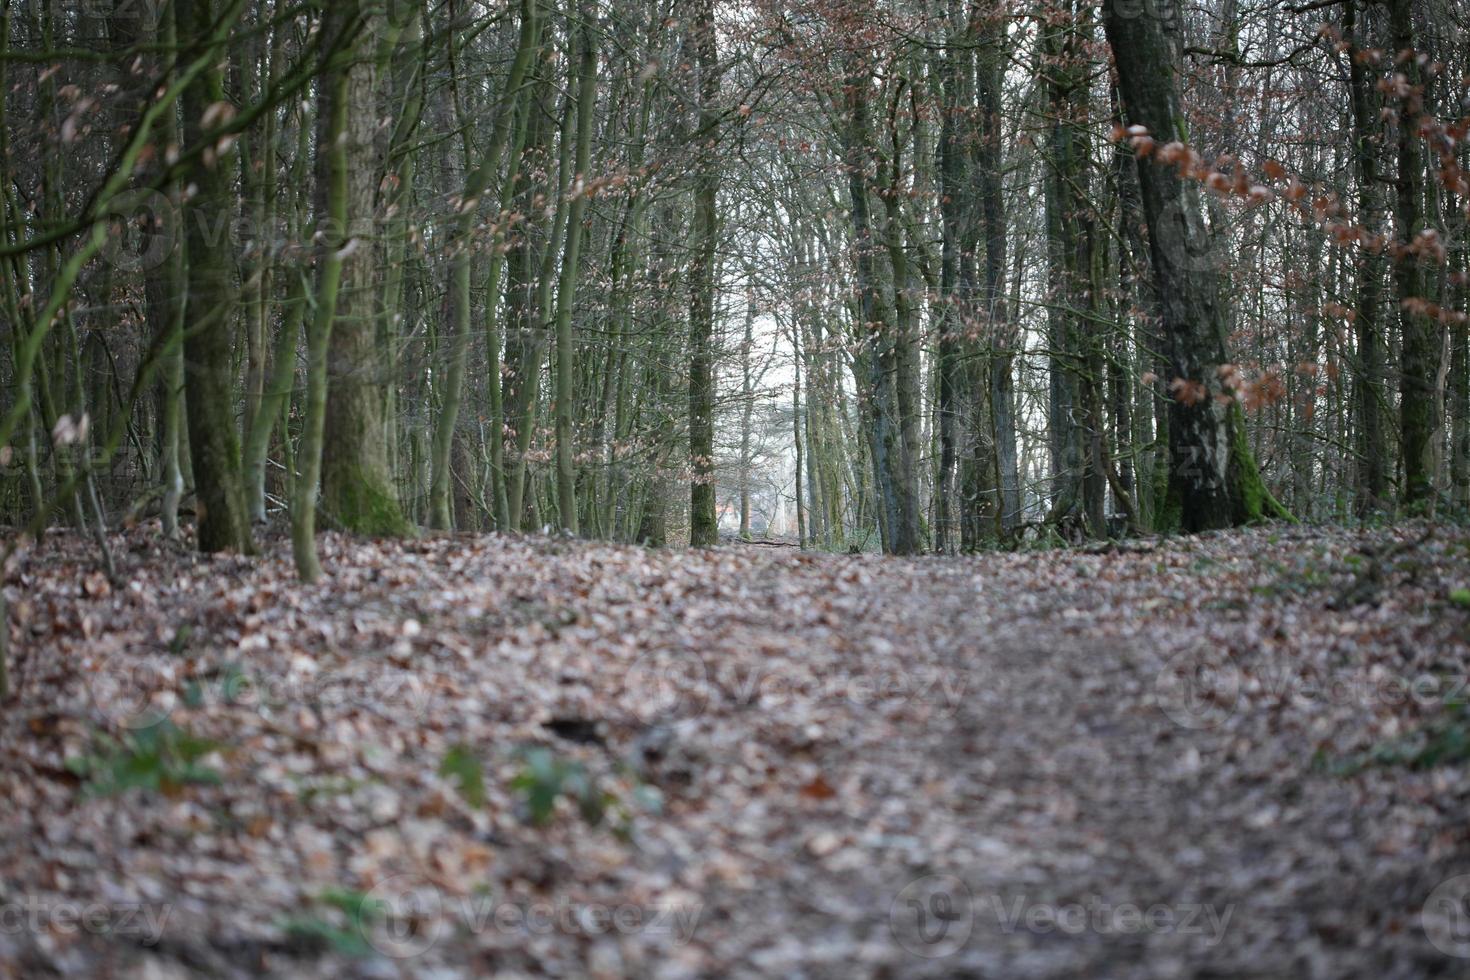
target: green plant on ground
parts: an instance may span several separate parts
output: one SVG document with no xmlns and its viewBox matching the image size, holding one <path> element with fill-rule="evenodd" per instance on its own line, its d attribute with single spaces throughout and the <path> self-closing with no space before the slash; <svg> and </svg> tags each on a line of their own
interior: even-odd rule
<svg viewBox="0 0 1470 980">
<path fill-rule="evenodd" d="M 366 939 L 371 924 L 384 916 L 384 904 L 359 891 L 350 889 L 328 888 L 316 896 L 316 901 L 327 908 L 290 918 L 281 923 L 281 927 L 292 941 L 315 952 L 330 950 L 344 956 L 356 958 L 370 956 L 375 951 Z"/>
<path fill-rule="evenodd" d="M 639 809 L 657 811 L 662 804 L 657 789 L 641 784 L 636 785 L 628 800 L 604 787 L 602 779 L 590 773 L 582 763 L 557 757 L 549 748 L 537 746 L 525 749 L 520 753 L 522 768 L 509 785 L 523 798 L 528 822 L 536 826 L 545 826 L 553 818 L 558 799 L 565 798 L 573 802 L 583 819 L 590 825 L 597 826 L 610 817 L 617 831 L 623 834 L 630 833 L 635 803 Z"/>
<path fill-rule="evenodd" d="M 479 759 L 469 747 L 461 744 L 452 747 L 446 754 L 439 768 L 439 775 L 454 779 L 461 795 L 470 807 L 477 809 L 485 803 L 485 787 L 483 767 Z"/>
<path fill-rule="evenodd" d="M 221 775 L 201 760 L 222 748 L 219 743 L 193 735 L 165 718 L 154 724 L 128 733 L 120 738 L 100 735 L 94 740 L 93 752 L 66 760 L 67 769 L 85 781 L 85 789 L 92 796 L 111 796 L 136 788 L 151 792 L 176 793 L 186 785 L 213 785 L 221 782 Z"/>
<path fill-rule="evenodd" d="M 1362 752 L 1327 767 L 1339 775 L 1352 775 L 1372 767 L 1402 767 L 1414 770 L 1427 770 L 1440 766 L 1455 765 L 1470 762 L 1470 706 L 1463 702 L 1451 702 L 1446 705 L 1439 716 L 1415 731 L 1401 737 L 1384 741 Z M 1317 762 L 1320 767 L 1325 762 L 1319 753 Z"/>
</svg>

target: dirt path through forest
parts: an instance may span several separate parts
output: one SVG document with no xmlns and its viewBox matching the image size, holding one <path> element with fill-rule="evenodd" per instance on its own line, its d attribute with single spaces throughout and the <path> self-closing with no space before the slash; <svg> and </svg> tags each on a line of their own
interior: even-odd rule
<svg viewBox="0 0 1470 980">
<path fill-rule="evenodd" d="M 205 559 L 163 547 L 142 529 L 119 538 L 121 582 L 93 574 L 83 543 L 59 537 L 25 553 L 8 575 L 18 691 L 0 728 L 0 976 L 83 970 L 97 976 L 996 976 L 1417 976 L 1470 971 L 1470 836 L 1463 685 L 1470 662 L 1470 534 L 1416 527 L 1371 532 L 1265 529 L 1102 553 L 1058 552 L 896 560 L 748 547 L 665 552 L 529 538 L 439 537 L 386 545 L 327 537 L 321 586 L 299 587 L 281 541 L 258 559 Z"/>
</svg>

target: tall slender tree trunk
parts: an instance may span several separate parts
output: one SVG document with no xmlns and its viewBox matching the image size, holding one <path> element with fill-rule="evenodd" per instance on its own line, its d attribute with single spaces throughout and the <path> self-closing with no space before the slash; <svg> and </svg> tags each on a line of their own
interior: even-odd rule
<svg viewBox="0 0 1470 980">
<path fill-rule="evenodd" d="M 1358 222 L 1370 244 L 1358 251 L 1356 258 L 1356 332 L 1358 368 L 1354 375 L 1353 403 L 1356 420 L 1357 449 L 1356 510 L 1361 517 L 1386 505 L 1389 495 L 1388 465 L 1391 457 L 1385 434 L 1383 417 L 1385 366 L 1385 347 L 1382 323 L 1382 302 L 1384 263 L 1382 246 L 1375 241 L 1381 233 L 1377 143 L 1381 137 L 1377 101 L 1367 67 L 1356 53 L 1366 47 L 1366 28 L 1359 30 L 1359 0 L 1344 0 L 1344 34 L 1355 48 L 1348 52 L 1354 152 L 1358 190 Z"/>
<path fill-rule="evenodd" d="M 803 497 L 802 482 L 804 470 L 810 472 L 810 462 L 804 459 L 802 432 L 803 416 L 800 399 L 800 360 L 798 356 L 795 366 L 795 378 L 792 389 L 792 406 L 793 436 L 795 455 L 794 486 L 794 496 L 799 546 L 805 548 L 808 543 L 807 513 Z"/>
<path fill-rule="evenodd" d="M 268 376 L 265 382 L 258 407 L 246 432 L 243 451 L 248 511 L 253 522 L 266 519 L 266 471 L 271 437 L 289 405 L 296 369 L 296 353 L 302 318 L 307 300 L 307 288 L 301 275 L 288 276 L 285 303 L 280 315 Z M 298 241 L 311 183 L 308 176 L 310 117 L 304 106 L 297 116 L 297 145 L 290 175 L 294 198 L 288 224 L 291 240 Z"/>
<path fill-rule="evenodd" d="M 584 3 L 578 13 L 578 47 L 580 51 L 576 101 L 576 154 L 566 238 L 557 294 L 556 334 L 556 402 L 554 408 L 557 501 L 561 528 L 573 534 L 578 533 L 574 432 L 576 352 L 573 319 L 576 290 L 579 274 L 584 221 L 590 196 L 590 155 L 597 76 L 596 28 L 591 7 Z"/>
<path fill-rule="evenodd" d="M 1082 517 L 1092 534 L 1101 537 L 1096 457 L 1096 385 L 1093 334 L 1098 329 L 1091 316 L 1098 295 L 1092 277 L 1094 266 L 1094 237 L 1086 194 L 1090 184 L 1090 155 L 1086 126 L 1089 68 L 1082 49 L 1092 28 L 1085 8 L 1070 7 L 1047 30 L 1041 47 L 1050 126 L 1046 187 L 1048 265 L 1055 290 L 1048 308 L 1049 382 L 1049 427 L 1053 502 L 1048 519 L 1062 524 Z"/>
<path fill-rule="evenodd" d="M 939 459 L 935 482 L 934 534 L 936 551 L 951 552 L 956 544 L 956 479 L 959 449 L 960 394 L 963 375 L 962 356 L 967 317 L 972 314 L 967 297 L 957 289 L 968 214 L 966 154 L 963 141 L 970 128 L 961 124 L 969 117 L 969 62 L 974 57 L 965 46 L 970 37 L 961 29 L 959 4 L 949 3 L 948 45 L 938 58 L 937 68 L 941 114 L 938 157 L 941 240 L 936 396 Z"/>
<path fill-rule="evenodd" d="M 743 336 L 741 350 L 741 412 L 740 445 L 738 465 L 739 519 L 739 534 L 742 539 L 748 539 L 751 534 L 751 467 L 752 423 L 756 397 L 754 387 L 752 359 L 754 342 L 755 299 L 753 290 L 747 293 Z"/>
<path fill-rule="evenodd" d="M 158 334 L 167 338 L 161 379 L 160 420 L 162 494 L 160 512 L 162 531 L 170 540 L 180 537 L 178 513 L 184 490 L 181 454 L 187 450 L 182 431 L 185 376 L 183 333 L 186 299 L 185 280 L 185 243 L 179 234 L 181 230 L 158 227 L 152 231 L 165 236 L 162 240 L 171 246 L 163 261 L 146 269 L 144 276 L 144 293 L 149 319 Z M 158 138 L 165 145 L 176 143 L 178 136 L 177 109 L 170 106 L 157 123 Z M 167 16 L 159 25 L 164 43 L 170 45 L 176 43 L 175 19 Z M 170 184 L 169 193 L 176 191 Z"/>
<path fill-rule="evenodd" d="M 547 329 L 551 322 L 555 265 L 567 216 L 567 196 L 563 190 L 569 181 L 572 113 L 563 111 L 556 167 L 555 208 L 550 221 L 542 223 L 540 229 L 526 228 L 522 246 L 512 252 L 510 271 L 519 330 L 514 338 L 514 373 L 505 412 L 515 431 L 515 457 L 508 471 L 507 494 L 511 525 L 516 528 L 531 520 L 527 458 L 540 402 L 540 375 L 547 345 Z M 532 110 L 532 128 L 529 145 L 546 152 L 553 130 L 544 121 L 554 117 L 554 89 L 549 79 L 540 78 L 536 98 L 542 108 Z M 523 196 L 527 209 L 545 210 L 535 205 L 536 185 L 526 187 Z"/>
<path fill-rule="evenodd" d="M 921 549 L 919 466 L 921 440 L 920 427 L 920 344 L 916 305 L 911 299 L 914 289 L 913 274 L 909 260 L 902 211 L 901 161 L 902 145 L 895 98 L 888 116 L 889 148 L 887 186 L 882 196 L 885 214 L 884 229 L 892 280 L 893 309 L 892 362 L 891 382 L 898 434 L 898 455 L 893 461 L 891 481 L 897 495 L 898 527 L 895 544 L 900 554 L 914 553 Z"/>
<path fill-rule="evenodd" d="M 191 459 L 198 503 L 198 548 L 204 552 L 252 550 L 245 497 L 240 453 L 230 394 L 234 390 L 233 339 L 235 320 L 235 295 L 228 229 L 233 209 L 231 150 L 216 137 L 217 124 L 227 112 L 223 80 L 217 66 L 207 66 L 185 90 L 182 97 L 185 141 L 192 146 L 208 143 L 188 178 L 196 190 L 185 206 L 187 289 L 184 344 L 185 382 Z M 176 0 L 175 13 L 179 37 L 207 38 L 216 23 L 210 0 Z"/>
<path fill-rule="evenodd" d="M 911 554 L 919 549 L 918 531 L 899 481 L 911 478 L 902 472 L 902 431 L 895 386 L 899 368 L 896 350 L 896 325 L 885 300 L 877 269 L 878 243 L 874 233 L 870 197 L 875 157 L 872 141 L 870 102 L 873 77 L 870 69 L 859 67 L 859 56 L 852 55 L 845 86 L 847 115 L 844 151 L 853 230 L 853 260 L 858 298 L 859 330 L 864 348 L 854 360 L 862 379 L 863 413 L 877 501 L 878 520 L 884 551 L 895 554 Z"/>
<path fill-rule="evenodd" d="M 1428 268 L 1428 260 L 1415 246 L 1426 227 L 1424 156 L 1418 122 L 1424 111 L 1424 91 L 1418 62 L 1411 0 L 1388 0 L 1389 26 L 1394 51 L 1408 55 L 1397 65 L 1407 87 L 1398 100 L 1397 174 L 1395 180 L 1394 216 L 1399 247 L 1392 267 L 1400 310 L 1401 344 L 1400 431 L 1404 465 L 1403 502 L 1411 509 L 1434 510 L 1436 443 L 1442 419 L 1436 405 L 1437 378 L 1442 344 L 1437 326 L 1425 308 L 1434 301 L 1434 280 Z"/>
<path fill-rule="evenodd" d="M 715 149 L 719 76 L 712 0 L 699 0 L 694 20 L 694 44 L 699 96 L 699 146 L 694 188 L 692 244 L 693 254 L 689 275 L 690 300 L 689 361 L 689 430 L 691 473 L 690 504 L 690 543 L 694 548 L 714 545 L 718 539 L 715 484 L 713 336 L 714 330 L 715 258 L 717 227 L 718 160 Z"/>
<path fill-rule="evenodd" d="M 359 29 L 354 1 L 333 8 L 324 28 L 328 46 L 318 90 L 316 190 L 317 287 L 314 312 L 307 328 L 306 390 L 296 478 L 291 501 L 293 557 L 301 580 L 314 583 L 321 575 L 315 540 L 315 522 L 329 394 L 328 357 L 340 296 L 344 259 L 353 251 L 367 246 L 365 242 L 351 238 L 353 227 L 350 150 L 346 138 L 353 109 L 352 60 L 355 54 L 344 33 Z"/>
<path fill-rule="evenodd" d="M 1021 520 L 1021 505 L 1013 364 L 1019 336 L 1006 301 L 1007 221 L 1004 193 L 1003 152 L 1004 139 L 1001 93 L 1007 59 L 1007 19 L 1002 8 L 986 15 L 972 32 L 983 39 L 977 61 L 975 85 L 980 129 L 976 152 L 976 179 L 980 200 L 980 221 L 985 250 L 981 299 L 988 336 L 989 372 L 987 398 L 995 469 L 1000 496 L 999 518 L 1001 531 L 1008 534 Z"/>
</svg>

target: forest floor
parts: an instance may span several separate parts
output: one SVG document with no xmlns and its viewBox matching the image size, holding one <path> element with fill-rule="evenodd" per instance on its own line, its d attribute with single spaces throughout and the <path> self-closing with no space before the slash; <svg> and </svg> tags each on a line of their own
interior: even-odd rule
<svg viewBox="0 0 1470 980">
<path fill-rule="evenodd" d="M 1470 963 L 1470 733 L 1463 689 L 1470 665 L 1470 530 L 1414 525 L 1365 532 L 1286 526 L 1112 548 L 904 560 L 753 546 L 668 552 L 522 536 L 436 536 L 384 544 L 324 535 L 322 583 L 300 586 L 283 539 L 267 539 L 258 558 L 194 556 L 141 527 L 116 536 L 118 583 L 98 573 L 89 543 L 61 533 L 25 548 L 7 571 L 15 694 L 0 716 L 0 976 L 683 977 L 1464 976 Z"/>
</svg>

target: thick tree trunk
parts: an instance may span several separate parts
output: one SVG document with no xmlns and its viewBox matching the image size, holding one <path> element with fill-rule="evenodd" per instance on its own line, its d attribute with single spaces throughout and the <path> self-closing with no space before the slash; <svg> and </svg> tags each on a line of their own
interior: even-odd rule
<svg viewBox="0 0 1470 980">
<path fill-rule="evenodd" d="M 988 402 L 992 451 L 1000 495 L 999 519 L 1001 532 L 1008 533 L 1021 522 L 1021 508 L 1013 361 L 1020 340 L 1006 300 L 1007 222 L 1003 182 L 1003 126 L 1001 92 L 1007 60 L 1007 18 L 993 11 L 978 27 L 985 42 L 980 51 L 976 74 L 977 108 L 980 120 L 980 138 L 977 148 L 977 181 L 980 199 L 981 232 L 985 247 L 981 298 L 990 339 L 988 391 L 983 394 Z"/>
<path fill-rule="evenodd" d="M 901 196 L 905 194 L 901 179 L 902 145 L 895 101 L 888 117 L 889 149 L 887 187 L 881 195 L 886 217 L 884 228 L 893 297 L 892 373 L 893 399 L 898 431 L 898 457 L 893 461 L 891 481 L 896 494 L 899 523 L 895 545 L 901 555 L 921 550 L 919 463 L 921 442 L 920 423 L 920 346 L 918 312 L 912 298 L 915 287 L 904 226 Z"/>
<path fill-rule="evenodd" d="M 1087 195 L 1090 184 L 1090 150 L 1087 129 L 1089 65 L 1084 50 L 1093 33 L 1090 12 L 1083 6 L 1062 13 L 1043 39 L 1043 71 L 1051 123 L 1046 189 L 1049 270 L 1054 289 L 1048 309 L 1049 379 L 1049 422 L 1053 498 L 1048 519 L 1062 526 L 1081 522 L 1094 537 L 1105 536 L 1102 517 L 1104 489 L 1101 460 L 1100 359 L 1098 339 L 1097 236 Z"/>
<path fill-rule="evenodd" d="M 364 9 L 354 17 L 360 38 L 353 41 L 357 54 L 346 66 L 347 129 L 345 135 L 348 225 L 337 309 L 327 350 L 328 398 L 325 424 L 320 505 L 326 519 L 345 530 L 372 535 L 399 535 L 411 530 L 400 508 L 388 462 L 384 423 L 385 360 L 377 346 L 378 289 L 373 231 L 381 162 L 375 139 L 379 118 L 376 95 L 377 72 L 370 45 L 374 34 L 370 28 L 383 14 Z"/>
<path fill-rule="evenodd" d="M 853 258 L 858 296 L 859 330 L 865 349 L 853 359 L 863 390 L 863 413 L 875 488 L 880 532 L 885 552 L 910 555 L 919 549 L 916 511 L 908 505 L 901 482 L 912 477 L 902 472 L 902 427 L 896 389 L 899 371 L 897 327 L 885 301 L 876 266 L 878 244 L 875 237 L 869 197 L 874 161 L 869 100 L 873 80 L 870 71 L 850 71 L 846 84 L 848 117 L 845 138 L 845 163 L 853 227 Z"/>
<path fill-rule="evenodd" d="M 1198 187 L 1182 179 L 1173 165 L 1151 156 L 1138 160 L 1142 203 L 1150 238 L 1150 253 L 1160 297 L 1173 398 L 1169 413 L 1170 461 L 1166 523 L 1191 532 L 1246 523 L 1267 516 L 1287 516 L 1264 486 L 1245 437 L 1242 414 L 1219 368 L 1227 363 L 1225 344 L 1228 315 L 1220 276 L 1203 221 Z M 1143 126 L 1159 144 L 1188 139 L 1176 81 L 1178 69 L 1173 47 L 1166 38 L 1160 11 L 1151 4 L 1137 5 L 1105 0 L 1105 29 L 1115 60 L 1124 109 L 1129 123 Z"/>
<path fill-rule="evenodd" d="M 950 553 L 958 544 L 956 481 L 959 447 L 960 396 L 963 373 L 961 358 L 967 318 L 973 315 L 970 299 L 958 290 L 969 212 L 964 139 L 970 129 L 961 123 L 967 116 L 969 69 L 968 35 L 959 29 L 957 5 L 951 4 L 948 45 L 940 55 L 937 67 L 940 104 L 940 130 L 938 156 L 941 244 L 936 382 L 936 406 L 939 452 L 935 486 L 934 531 L 936 551 Z"/>
</svg>

